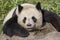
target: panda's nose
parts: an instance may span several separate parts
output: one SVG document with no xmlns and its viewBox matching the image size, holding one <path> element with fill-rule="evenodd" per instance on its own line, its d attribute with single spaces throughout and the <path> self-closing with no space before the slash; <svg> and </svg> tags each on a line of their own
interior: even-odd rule
<svg viewBox="0 0 60 40">
<path fill-rule="evenodd" d="M 31 24 L 27 24 L 27 26 L 31 26 Z"/>
</svg>

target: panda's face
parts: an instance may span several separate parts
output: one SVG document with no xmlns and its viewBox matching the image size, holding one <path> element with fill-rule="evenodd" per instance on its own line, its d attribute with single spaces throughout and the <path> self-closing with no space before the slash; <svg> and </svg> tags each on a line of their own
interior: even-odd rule
<svg viewBox="0 0 60 40">
<path fill-rule="evenodd" d="M 36 27 L 40 27 L 42 24 L 42 16 L 41 12 L 40 12 L 35 8 L 30 8 L 28 9 L 23 9 L 22 11 L 18 16 L 18 23 L 23 27 L 29 30 L 30 30 Z"/>
<path fill-rule="evenodd" d="M 27 8 L 23 8 L 23 11 L 22 9 L 21 13 L 18 14 L 18 24 L 20 24 L 20 25 L 28 30 L 32 30 L 34 28 L 39 28 L 42 24 L 42 16 L 41 12 L 40 12 L 34 7 L 25 7 Z"/>
</svg>

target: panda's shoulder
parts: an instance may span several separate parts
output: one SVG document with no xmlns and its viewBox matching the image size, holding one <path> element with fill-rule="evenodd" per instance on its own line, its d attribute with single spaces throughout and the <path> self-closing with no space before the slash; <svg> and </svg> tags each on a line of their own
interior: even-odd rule
<svg viewBox="0 0 60 40">
<path fill-rule="evenodd" d="M 14 10 L 15 12 L 16 7 L 15 7 L 11 9 L 12 10 L 8 12 L 4 20 L 3 24 L 12 17 Z"/>
<path fill-rule="evenodd" d="M 55 17 L 59 16 L 55 13 L 54 12 L 42 9 L 42 12 L 44 16 L 44 17 L 48 18 L 46 17 L 50 17 L 57 16 Z"/>
</svg>

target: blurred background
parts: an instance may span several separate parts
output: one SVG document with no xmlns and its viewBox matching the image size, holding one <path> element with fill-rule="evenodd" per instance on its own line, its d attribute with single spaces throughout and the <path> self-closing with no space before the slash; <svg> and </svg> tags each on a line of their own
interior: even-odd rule
<svg viewBox="0 0 60 40">
<path fill-rule="evenodd" d="M 1 33 L 3 25 L 2 24 L 4 19 L 7 14 L 11 9 L 19 4 L 25 3 L 29 3 L 36 4 L 37 2 L 41 2 L 41 6 L 43 10 L 44 9 L 54 12 L 59 15 L 60 15 L 60 0 L 0 0 L 0 33 Z"/>
</svg>

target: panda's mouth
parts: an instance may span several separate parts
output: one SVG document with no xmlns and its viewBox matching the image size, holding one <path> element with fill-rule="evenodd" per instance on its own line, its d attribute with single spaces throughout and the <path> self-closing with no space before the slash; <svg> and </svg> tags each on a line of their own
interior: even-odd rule
<svg viewBox="0 0 60 40">
<path fill-rule="evenodd" d="M 26 28 L 29 32 L 34 31 L 37 29 L 34 27 L 29 27 L 31 28 Z"/>
<path fill-rule="evenodd" d="M 33 30 L 33 28 L 26 28 L 28 31 Z"/>
<path fill-rule="evenodd" d="M 29 29 L 33 29 L 31 28 L 26 28 Z"/>
<path fill-rule="evenodd" d="M 39 30 L 35 28 L 34 28 L 28 28 L 26 29 L 30 32 L 34 32 Z"/>
<path fill-rule="evenodd" d="M 35 30 L 37 28 L 34 26 L 27 26 L 26 30 L 31 31 L 31 30 Z"/>
</svg>

